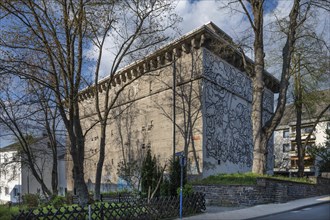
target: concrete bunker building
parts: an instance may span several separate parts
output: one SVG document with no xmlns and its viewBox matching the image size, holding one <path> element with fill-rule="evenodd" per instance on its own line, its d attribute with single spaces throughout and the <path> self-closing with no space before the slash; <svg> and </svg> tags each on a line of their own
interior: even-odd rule
<svg viewBox="0 0 330 220">
<path fill-rule="evenodd" d="M 205 177 L 213 174 L 224 173 L 249 172 L 252 168 L 253 153 L 251 116 L 252 89 L 250 76 L 244 70 L 253 68 L 253 62 L 246 57 L 247 65 L 245 67 L 241 54 L 230 37 L 211 22 L 164 46 L 145 58 L 123 68 L 112 77 L 111 86 L 111 91 L 117 91 L 129 82 L 118 99 L 117 105 L 112 110 L 108 126 L 107 142 L 101 190 L 110 190 L 124 182 L 117 175 L 118 166 L 124 161 L 141 161 L 147 150 L 151 148 L 152 152 L 162 164 L 167 163 L 171 158 L 174 152 L 185 151 L 188 165 L 188 174 Z M 87 134 L 85 138 L 85 179 L 90 187 L 95 181 L 96 164 L 98 159 L 99 127 L 95 125 Z M 94 96 L 91 87 L 81 91 L 79 98 L 80 102 L 82 124 L 86 130 L 97 121 Z M 270 118 L 273 112 L 274 94 L 278 91 L 279 85 L 278 80 L 265 71 L 264 76 L 265 87 L 263 106 L 263 117 L 264 121 Z M 272 173 L 274 165 L 273 145 L 271 140 L 269 145 L 267 171 Z M 105 90 L 105 84 L 111 78 L 106 78 L 100 81 L 98 90 L 101 100 Z M 72 168 L 68 162 L 68 190 L 73 190 Z M 175 150 L 173 146 L 173 116 L 175 116 Z M 175 84 L 175 94 L 173 88 L 173 80 Z M 173 104 L 175 99 L 175 109 Z"/>
</svg>

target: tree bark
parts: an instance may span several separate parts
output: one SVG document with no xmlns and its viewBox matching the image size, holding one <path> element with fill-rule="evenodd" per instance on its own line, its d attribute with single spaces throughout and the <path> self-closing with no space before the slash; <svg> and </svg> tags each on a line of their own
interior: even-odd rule
<svg viewBox="0 0 330 220">
<path fill-rule="evenodd" d="M 294 50 L 294 46 L 296 39 L 296 29 L 304 20 L 303 18 L 298 25 L 298 21 L 297 23 L 299 12 L 300 0 L 295 0 L 289 16 L 289 24 L 286 43 L 282 51 L 282 57 L 283 61 L 279 95 L 276 111 L 269 121 L 262 123 L 262 106 L 264 85 L 263 82 L 264 60 L 263 35 L 263 1 L 255 0 L 250 2 L 252 7 L 253 19 L 249 12 L 242 2 L 240 1 L 243 8 L 248 17 L 255 34 L 254 47 L 255 64 L 254 69 L 254 73 L 251 78 L 252 78 L 253 95 L 251 116 L 253 133 L 253 142 L 254 148 L 252 172 L 262 174 L 266 173 L 267 153 L 267 144 L 283 115 L 286 103 L 286 95 L 290 73 L 291 58 Z"/>
<path fill-rule="evenodd" d="M 295 138 L 298 155 L 298 177 L 303 177 L 304 175 L 304 161 L 305 153 L 301 138 L 301 126 L 303 101 L 302 92 L 301 82 L 300 63 L 300 58 L 298 55 L 298 69 L 299 70 L 295 71 L 294 88 L 295 99 L 294 103 L 296 112 L 296 129 L 295 127 L 296 132 L 296 136 Z"/>
<path fill-rule="evenodd" d="M 100 194 L 101 183 L 102 173 L 105 156 L 105 148 L 106 130 L 107 126 L 106 123 L 102 122 L 101 125 L 101 129 L 100 136 L 101 134 L 99 148 L 100 149 L 99 154 L 99 159 L 97 165 L 96 177 L 95 184 L 95 193 L 94 198 L 95 200 L 99 200 L 101 199 Z"/>
<path fill-rule="evenodd" d="M 252 102 L 252 111 L 251 115 L 253 139 L 254 150 L 253 155 L 253 161 L 252 172 L 261 174 L 265 173 L 266 156 L 266 152 L 267 148 L 262 144 L 263 133 L 262 124 L 262 108 L 264 88 L 263 76 L 264 68 L 264 58 L 263 35 L 263 1 L 251 1 L 253 14 L 254 18 L 254 34 L 255 32 L 254 51 L 255 60 L 254 67 L 254 74 L 252 77 L 253 97 Z"/>
</svg>

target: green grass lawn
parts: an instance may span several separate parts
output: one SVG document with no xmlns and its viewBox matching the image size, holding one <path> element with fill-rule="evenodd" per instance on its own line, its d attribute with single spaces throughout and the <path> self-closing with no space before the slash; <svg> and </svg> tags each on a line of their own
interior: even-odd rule
<svg viewBox="0 0 330 220">
<path fill-rule="evenodd" d="M 306 178 L 298 178 L 279 176 L 275 176 L 263 175 L 251 173 L 237 173 L 233 174 L 223 174 L 213 175 L 208 177 L 201 180 L 197 180 L 192 182 L 192 184 L 212 184 L 233 185 L 255 185 L 257 181 L 257 178 L 267 178 L 274 179 L 304 183 L 312 183 L 312 181 Z"/>
<path fill-rule="evenodd" d="M 0 219 L 3 220 L 10 220 L 12 219 L 12 215 L 18 214 L 20 209 L 22 209 L 25 207 L 13 206 L 9 207 L 8 205 L 0 205 Z"/>
</svg>

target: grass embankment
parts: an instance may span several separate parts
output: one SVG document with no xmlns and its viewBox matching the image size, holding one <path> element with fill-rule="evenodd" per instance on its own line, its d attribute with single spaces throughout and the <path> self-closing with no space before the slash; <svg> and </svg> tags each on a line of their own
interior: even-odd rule
<svg viewBox="0 0 330 220">
<path fill-rule="evenodd" d="M 192 182 L 192 184 L 212 184 L 233 185 L 256 185 L 257 181 L 257 178 L 267 178 L 272 179 L 289 181 L 303 183 L 312 183 L 312 181 L 306 178 L 287 177 L 281 176 L 275 176 L 263 175 L 251 173 L 236 173 L 234 174 L 223 174 L 213 175 L 203 179 Z"/>
<path fill-rule="evenodd" d="M 10 220 L 12 219 L 12 215 L 18 214 L 19 213 L 19 209 L 22 209 L 22 207 L 14 206 L 10 207 L 7 205 L 0 205 L 0 219 L 3 220 Z"/>
</svg>

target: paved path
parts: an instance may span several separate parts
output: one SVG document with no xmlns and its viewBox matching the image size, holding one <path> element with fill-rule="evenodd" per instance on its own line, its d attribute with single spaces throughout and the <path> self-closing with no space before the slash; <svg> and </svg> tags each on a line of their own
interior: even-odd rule
<svg viewBox="0 0 330 220">
<path fill-rule="evenodd" d="M 253 218 L 270 215 L 274 214 L 288 211 L 307 206 L 323 203 L 330 202 L 330 195 L 321 196 L 302 199 L 286 202 L 288 203 L 279 203 L 259 205 L 251 207 L 217 207 L 215 206 L 207 207 L 205 213 L 189 217 L 184 217 L 183 220 L 233 220 L 248 219 Z"/>
</svg>

